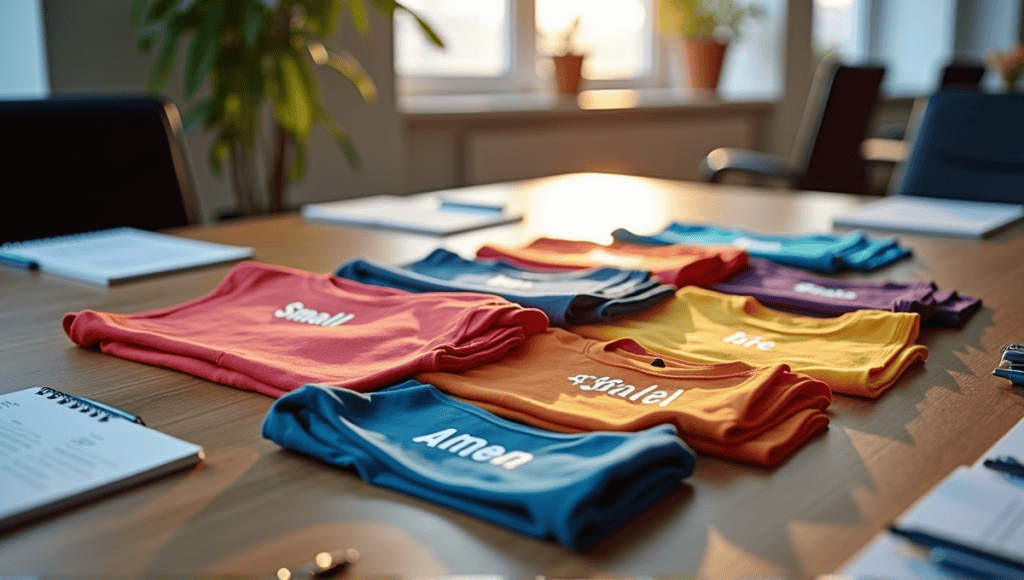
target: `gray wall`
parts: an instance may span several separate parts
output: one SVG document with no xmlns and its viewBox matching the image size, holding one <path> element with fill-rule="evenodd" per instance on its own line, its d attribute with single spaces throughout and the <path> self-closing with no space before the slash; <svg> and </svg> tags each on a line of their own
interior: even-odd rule
<svg viewBox="0 0 1024 580">
<path fill-rule="evenodd" d="M 362 172 L 356 173 L 349 169 L 341 152 L 323 129 L 314 130 L 309 146 L 308 170 L 305 178 L 289 192 L 290 205 L 377 193 L 398 192 L 403 188 L 403 134 L 395 105 L 390 22 L 377 17 L 370 40 L 361 39 L 345 25 L 332 42 L 351 50 L 368 70 L 380 93 L 380 101 L 373 105 L 366 105 L 349 83 L 333 70 L 320 70 L 322 104 L 347 131 L 359 149 L 363 163 Z M 143 54 L 136 49 L 137 26 L 129 20 L 130 0 L 44 0 L 43 12 L 51 94 L 145 92 L 154 52 Z M 210 166 L 208 150 L 213 136 L 199 128 L 186 139 L 202 214 L 207 221 L 235 206 L 227 173 L 215 175 Z M 185 55 L 179 54 L 179 63 L 163 92 L 183 113 L 188 107 L 183 98 L 181 66 Z"/>
</svg>

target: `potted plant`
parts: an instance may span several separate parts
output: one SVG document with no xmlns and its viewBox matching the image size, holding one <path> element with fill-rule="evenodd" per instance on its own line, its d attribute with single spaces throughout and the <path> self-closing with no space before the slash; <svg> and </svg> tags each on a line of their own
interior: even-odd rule
<svg viewBox="0 0 1024 580">
<path fill-rule="evenodd" d="M 758 4 L 739 5 L 733 0 L 660 0 L 659 18 L 662 30 L 680 37 L 683 56 L 686 63 L 692 88 L 713 90 L 717 88 L 728 43 L 739 34 L 740 26 L 747 17 L 759 17 L 763 12 Z"/>
<path fill-rule="evenodd" d="M 1024 71 L 1024 41 L 1017 44 L 1005 53 L 997 50 L 990 51 L 987 58 L 989 64 L 999 76 L 1003 84 L 1003 87 L 1006 92 L 1015 92 L 1018 80 Z"/>
<path fill-rule="evenodd" d="M 377 98 L 376 87 L 362 66 L 350 52 L 331 44 L 340 16 L 346 13 L 362 38 L 370 34 L 368 3 L 387 18 L 393 18 L 395 10 L 409 10 L 392 0 L 132 0 L 132 17 L 142 25 L 138 40 L 140 50 L 150 50 L 160 38 L 161 45 L 152 68 L 149 85 L 151 91 L 159 90 L 168 78 L 179 44 L 190 40 L 185 60 L 184 89 L 186 100 L 196 99 L 197 91 L 208 81 L 209 94 L 197 99 L 182 117 L 187 131 L 199 124 L 217 133 L 209 155 L 215 172 L 228 160 L 239 214 L 247 215 L 284 210 L 286 186 L 304 175 L 306 143 L 315 125 L 322 124 L 333 137 L 353 170 L 360 166 L 357 150 L 340 125 L 321 107 L 318 84 L 310 65 L 329 66 L 347 78 L 368 104 Z M 268 100 L 272 111 L 270 155 L 261 187 L 255 157 L 261 129 L 261 114 Z M 439 37 L 418 15 L 411 13 L 429 39 L 437 46 L 444 46 Z"/>
<path fill-rule="evenodd" d="M 582 68 L 585 55 L 576 48 L 575 37 L 580 27 L 581 17 L 576 17 L 571 24 L 561 35 L 557 51 L 552 57 L 554 67 L 556 84 L 557 89 L 560 94 L 577 95 L 580 90 L 582 78 Z"/>
</svg>

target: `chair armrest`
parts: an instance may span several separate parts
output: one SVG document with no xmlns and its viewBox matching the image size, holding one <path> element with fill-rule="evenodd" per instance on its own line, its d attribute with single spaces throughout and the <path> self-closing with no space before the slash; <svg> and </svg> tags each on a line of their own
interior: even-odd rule
<svg viewBox="0 0 1024 580">
<path fill-rule="evenodd" d="M 700 163 L 698 169 L 698 177 L 706 182 L 713 183 L 719 182 L 726 172 L 737 172 L 785 179 L 793 183 L 798 178 L 798 172 L 791 167 L 786 161 L 776 156 L 756 151 L 733 148 L 717 148 L 710 152 Z"/>
<path fill-rule="evenodd" d="M 905 138 L 906 130 L 907 128 L 905 124 L 894 123 L 890 123 L 879 126 L 873 136 L 877 138 L 888 139 L 901 140 Z"/>
</svg>

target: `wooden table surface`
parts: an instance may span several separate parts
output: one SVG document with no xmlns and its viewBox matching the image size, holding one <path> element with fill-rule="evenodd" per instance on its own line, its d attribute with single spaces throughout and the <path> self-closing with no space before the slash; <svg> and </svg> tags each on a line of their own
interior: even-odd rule
<svg viewBox="0 0 1024 580">
<path fill-rule="evenodd" d="M 961 330 L 925 330 L 919 340 L 931 350 L 929 361 L 911 368 L 893 389 L 876 401 L 838 396 L 831 408 L 831 427 L 776 469 L 766 470 L 705 456 L 688 482 L 602 541 L 581 553 L 529 538 L 440 506 L 368 485 L 353 475 L 286 451 L 259 436 L 260 425 L 272 399 L 169 370 L 147 366 L 74 346 L 60 329 L 64 313 L 86 309 L 128 313 L 178 303 L 210 291 L 231 267 L 220 265 L 103 288 L 40 273 L 0 266 L 0 393 L 41 384 L 100 399 L 144 416 L 149 426 L 204 446 L 208 455 L 203 465 L 0 535 L 0 574 L 115 575 L 271 574 L 323 550 L 355 547 L 363 556 L 355 570 L 361 575 L 496 574 L 512 578 L 597 575 L 805 576 L 833 572 L 918 497 L 958 465 L 972 462 L 1024 415 L 1022 391 L 991 375 L 1001 344 L 1024 340 L 1024 226 L 1017 226 L 983 241 L 901 234 L 915 257 L 874 273 L 844 275 L 856 279 L 935 280 L 940 287 L 982 297 L 985 307 Z M 867 200 L 849 195 L 759 190 L 608 175 L 579 174 L 494 186 L 511 191 L 527 215 L 523 223 L 441 238 L 305 222 L 293 214 L 178 230 L 180 235 L 255 247 L 255 260 L 326 272 L 356 256 L 396 264 L 417 260 L 439 245 L 469 256 L 483 243 L 524 244 L 541 235 L 609 243 L 612 229 L 623 226 L 640 233 L 656 231 L 674 218 L 780 233 L 830 231 L 831 216 Z"/>
</svg>

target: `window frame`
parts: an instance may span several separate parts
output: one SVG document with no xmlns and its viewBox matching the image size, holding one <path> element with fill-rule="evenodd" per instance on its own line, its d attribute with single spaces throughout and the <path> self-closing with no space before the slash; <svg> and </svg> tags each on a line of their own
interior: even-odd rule
<svg viewBox="0 0 1024 580">
<path fill-rule="evenodd" d="M 509 49 L 509 70 L 502 75 L 491 77 L 467 77 L 407 76 L 396 73 L 396 88 L 399 95 L 414 96 L 457 94 L 526 93 L 544 93 L 553 91 L 553 79 L 540 76 L 536 70 L 537 48 L 537 36 L 535 15 L 536 7 L 535 0 L 507 0 L 506 17 L 510 25 L 505 41 Z M 585 89 L 623 89 L 666 88 L 675 86 L 669 64 L 668 45 L 657 30 L 657 0 L 643 0 L 649 3 L 651 13 L 650 42 L 648 46 L 649 69 L 646 75 L 622 79 L 585 79 Z"/>
</svg>

